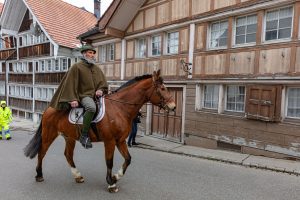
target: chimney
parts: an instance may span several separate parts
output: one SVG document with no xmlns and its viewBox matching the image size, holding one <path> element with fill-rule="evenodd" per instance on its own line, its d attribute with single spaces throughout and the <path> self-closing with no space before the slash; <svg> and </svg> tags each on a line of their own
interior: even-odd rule
<svg viewBox="0 0 300 200">
<path fill-rule="evenodd" d="M 94 0 L 94 14 L 97 19 L 100 19 L 101 15 L 101 0 Z"/>
</svg>

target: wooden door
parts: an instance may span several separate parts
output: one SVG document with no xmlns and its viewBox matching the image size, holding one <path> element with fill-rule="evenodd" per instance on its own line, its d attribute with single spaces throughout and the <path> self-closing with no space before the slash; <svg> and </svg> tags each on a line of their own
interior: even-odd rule
<svg viewBox="0 0 300 200">
<path fill-rule="evenodd" d="M 153 106 L 152 110 L 152 114 L 151 133 L 152 135 L 167 139 L 172 141 L 181 142 L 182 142 L 182 124 L 183 100 L 183 88 L 172 87 L 168 87 L 168 89 L 171 93 L 175 100 L 176 104 L 176 111 L 174 112 L 169 112 L 169 113 L 163 110 L 156 106 Z"/>
</svg>

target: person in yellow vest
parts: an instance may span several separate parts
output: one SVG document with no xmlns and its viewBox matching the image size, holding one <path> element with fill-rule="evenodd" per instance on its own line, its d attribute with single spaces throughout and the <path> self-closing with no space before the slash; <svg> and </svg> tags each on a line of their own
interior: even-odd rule
<svg viewBox="0 0 300 200">
<path fill-rule="evenodd" d="M 0 104 L 1 105 L 0 110 L 0 141 L 2 138 L 2 134 L 4 133 L 6 139 L 9 140 L 11 139 L 10 128 L 9 130 L 9 125 L 12 121 L 12 113 L 9 107 L 7 107 L 6 102 L 7 101 L 1 101 Z"/>
</svg>

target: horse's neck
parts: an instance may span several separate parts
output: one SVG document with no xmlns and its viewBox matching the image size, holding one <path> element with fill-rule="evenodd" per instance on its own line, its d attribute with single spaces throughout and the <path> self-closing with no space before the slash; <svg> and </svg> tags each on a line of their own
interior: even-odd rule
<svg viewBox="0 0 300 200">
<path fill-rule="evenodd" d="M 153 84 L 149 84 L 150 80 L 143 80 L 145 81 L 141 81 L 136 84 L 124 89 L 125 90 L 119 91 L 116 95 L 116 99 L 123 103 L 122 104 L 123 108 L 121 109 L 128 113 L 132 113 L 136 114 L 143 105 L 145 103 L 148 101 L 149 91 L 151 89 L 152 85 Z M 152 83 L 152 79 L 151 82 Z"/>
</svg>

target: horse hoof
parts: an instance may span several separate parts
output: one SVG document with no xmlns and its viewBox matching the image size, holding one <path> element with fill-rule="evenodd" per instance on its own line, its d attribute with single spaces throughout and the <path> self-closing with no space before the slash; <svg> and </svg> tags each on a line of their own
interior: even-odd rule
<svg viewBox="0 0 300 200">
<path fill-rule="evenodd" d="M 38 182 L 43 182 L 44 180 L 44 178 L 42 177 L 35 177 L 37 183 Z"/>
<path fill-rule="evenodd" d="M 76 183 L 83 183 L 84 182 L 84 178 L 82 177 L 78 177 L 76 178 L 75 179 Z"/>
<path fill-rule="evenodd" d="M 119 189 L 116 185 L 115 183 L 114 185 L 108 186 L 108 191 L 111 193 L 116 193 L 120 190 Z"/>
</svg>

